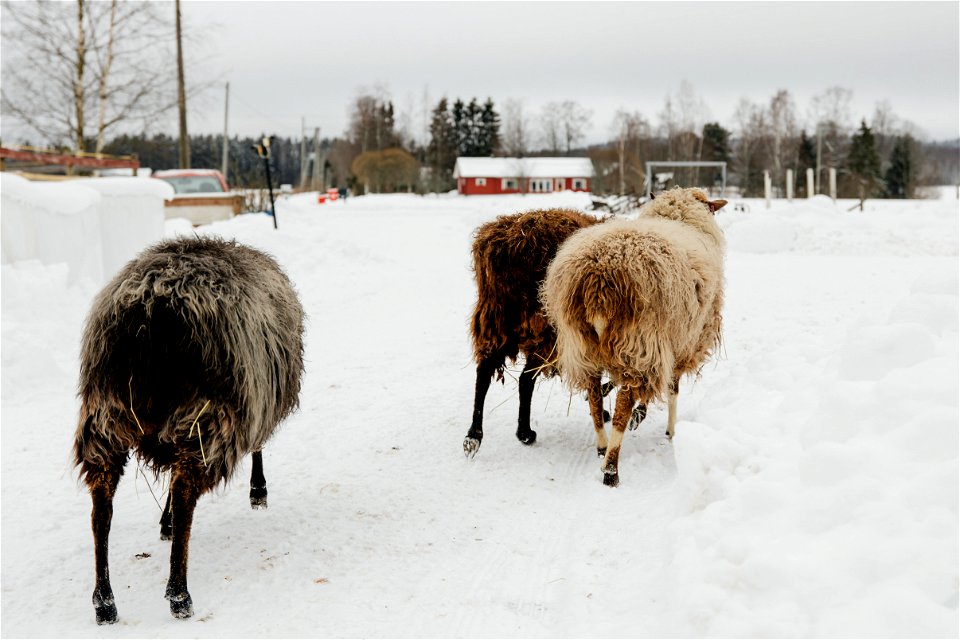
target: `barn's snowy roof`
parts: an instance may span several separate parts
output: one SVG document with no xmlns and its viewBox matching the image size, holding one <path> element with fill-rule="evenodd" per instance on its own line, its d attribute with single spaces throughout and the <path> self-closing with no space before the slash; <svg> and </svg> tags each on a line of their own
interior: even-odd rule
<svg viewBox="0 0 960 640">
<path fill-rule="evenodd" d="M 592 163 L 589 158 L 581 157 L 492 158 L 486 157 L 458 157 L 454 171 L 454 177 L 477 177 L 510 178 L 522 177 L 533 178 L 580 178 L 593 176 Z"/>
</svg>

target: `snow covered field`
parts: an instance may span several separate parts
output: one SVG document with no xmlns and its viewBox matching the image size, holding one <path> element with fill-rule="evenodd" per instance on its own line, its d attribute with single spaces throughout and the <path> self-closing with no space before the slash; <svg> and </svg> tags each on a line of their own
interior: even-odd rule
<svg viewBox="0 0 960 640">
<path fill-rule="evenodd" d="M 620 459 L 621 487 L 604 487 L 586 403 L 554 380 L 539 383 L 533 398 L 532 425 L 540 437 L 532 448 L 516 442 L 516 379 L 490 386 L 483 446 L 474 460 L 465 460 L 461 446 L 470 419 L 474 374 L 467 325 L 474 294 L 468 251 L 473 228 L 499 214 L 543 206 L 588 206 L 587 196 L 569 193 L 526 197 L 370 196 L 320 206 L 307 194 L 279 202 L 277 233 L 265 215 L 247 215 L 200 229 L 259 246 L 276 256 L 294 281 L 309 316 L 301 410 L 282 426 L 264 453 L 270 509 L 252 512 L 248 502 L 249 459 L 228 488 L 200 500 L 191 541 L 189 584 L 197 615 L 189 621 L 174 620 L 163 597 L 170 544 L 159 540 L 161 491 L 130 462 L 116 500 L 111 543 L 111 575 L 121 622 L 97 628 L 92 607 L 93 559 L 88 498 L 69 462 L 77 409 L 78 344 L 83 320 L 97 287 L 88 281 L 70 285 L 65 266 L 24 263 L 2 266 L 2 636 L 11 637 L 592 636 L 788 636 L 957 637 L 958 618 L 958 201 L 869 201 L 867 213 L 845 211 L 852 202 L 748 202 L 748 213 L 725 209 L 717 216 L 728 237 L 724 352 L 695 379 L 682 381 L 676 440 L 665 440 L 666 408 L 655 406 L 637 432 L 628 432 Z"/>
</svg>

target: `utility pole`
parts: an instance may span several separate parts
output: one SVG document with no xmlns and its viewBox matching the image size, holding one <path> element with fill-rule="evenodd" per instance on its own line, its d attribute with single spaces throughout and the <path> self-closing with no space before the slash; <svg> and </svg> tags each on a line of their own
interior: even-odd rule
<svg viewBox="0 0 960 640">
<path fill-rule="evenodd" d="M 222 155 L 222 174 L 226 180 L 228 173 L 228 155 L 229 151 L 228 138 L 228 116 L 229 94 L 229 81 L 226 84 L 225 110 L 224 121 L 223 146 Z"/>
<path fill-rule="evenodd" d="M 305 190 L 307 183 L 307 173 L 309 165 L 309 159 L 307 156 L 307 146 L 305 134 L 305 117 L 302 116 L 301 121 L 301 135 L 300 156 L 301 160 L 300 173 L 300 182 L 299 186 L 301 191 Z"/>
<path fill-rule="evenodd" d="M 185 86 L 182 47 L 182 38 L 181 19 L 180 0 L 175 0 L 176 16 L 177 71 L 178 95 L 179 125 L 179 160 L 180 168 L 190 168 L 190 160 L 189 141 L 187 131 Z"/>
<path fill-rule="evenodd" d="M 821 123 L 818 122 L 817 127 L 817 143 L 816 164 L 815 187 L 816 193 L 820 194 L 821 154 Z"/>
<path fill-rule="evenodd" d="M 321 165 L 322 163 L 320 151 L 320 128 L 316 127 L 314 130 L 314 160 L 313 169 L 312 190 L 319 191 L 323 185 L 320 184 L 321 178 Z"/>
</svg>

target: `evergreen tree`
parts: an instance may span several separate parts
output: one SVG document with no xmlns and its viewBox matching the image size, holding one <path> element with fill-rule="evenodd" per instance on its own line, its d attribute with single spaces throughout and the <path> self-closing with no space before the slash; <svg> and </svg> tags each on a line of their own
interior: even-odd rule
<svg viewBox="0 0 960 640">
<path fill-rule="evenodd" d="M 880 158 L 876 149 L 874 137 L 870 129 L 862 119 L 860 130 L 852 136 L 850 148 L 847 159 L 847 167 L 858 187 L 861 212 L 863 208 L 863 203 L 865 199 L 873 195 L 881 184 Z"/>
<path fill-rule="evenodd" d="M 705 161 L 717 161 L 730 162 L 731 153 L 730 150 L 730 135 L 732 134 L 718 123 L 708 123 L 703 126 L 702 151 L 701 158 Z M 712 173 L 714 183 L 718 183 L 722 181 L 722 172 L 718 169 Z"/>
<path fill-rule="evenodd" d="M 469 134 L 469 124 L 466 122 L 467 118 L 466 107 L 461 99 L 458 98 L 453 104 L 451 111 L 451 116 L 456 143 L 455 147 L 457 155 L 467 155 L 464 151 L 468 144 Z"/>
<path fill-rule="evenodd" d="M 903 199 L 912 197 L 916 186 L 916 179 L 913 152 L 914 143 L 912 138 L 908 135 L 897 137 L 890 157 L 890 165 L 885 175 L 886 191 L 888 197 L 893 198 Z"/>
<path fill-rule="evenodd" d="M 472 157 L 486 155 L 481 152 L 482 125 L 481 120 L 481 109 L 475 97 L 465 106 L 462 137 L 463 143 L 460 149 L 460 155 Z"/>
<path fill-rule="evenodd" d="M 804 129 L 801 133 L 798 143 L 797 152 L 797 166 L 798 172 L 805 172 L 807 168 L 816 169 L 816 152 L 815 143 L 813 139 L 807 136 Z"/>
<path fill-rule="evenodd" d="M 495 111 L 493 100 L 489 97 L 484 104 L 481 114 L 481 133 L 479 155 L 490 156 L 497 152 L 500 146 L 500 123 L 499 114 Z"/>
<path fill-rule="evenodd" d="M 450 188 L 452 184 L 452 174 L 458 151 L 458 138 L 452 113 L 449 108 L 447 98 L 442 98 L 433 110 L 430 128 L 431 139 L 427 149 L 428 159 L 427 165 L 430 167 L 432 179 L 431 188 L 436 191 Z"/>
</svg>

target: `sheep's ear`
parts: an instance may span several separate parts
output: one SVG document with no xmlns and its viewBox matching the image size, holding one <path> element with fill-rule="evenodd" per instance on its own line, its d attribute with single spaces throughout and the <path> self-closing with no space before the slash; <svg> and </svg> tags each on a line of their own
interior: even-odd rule
<svg viewBox="0 0 960 640">
<path fill-rule="evenodd" d="M 720 199 L 719 200 L 709 201 L 707 203 L 711 213 L 715 213 L 727 204 L 727 200 Z"/>
</svg>

